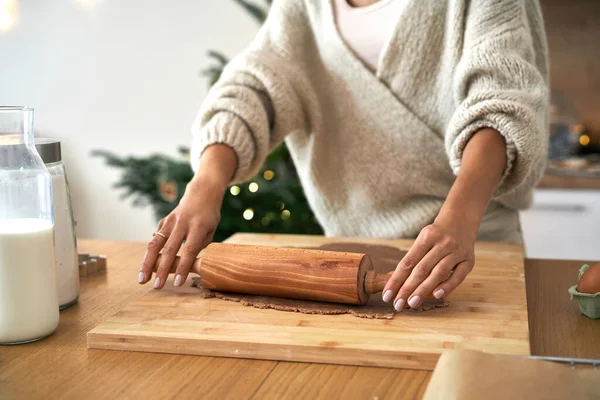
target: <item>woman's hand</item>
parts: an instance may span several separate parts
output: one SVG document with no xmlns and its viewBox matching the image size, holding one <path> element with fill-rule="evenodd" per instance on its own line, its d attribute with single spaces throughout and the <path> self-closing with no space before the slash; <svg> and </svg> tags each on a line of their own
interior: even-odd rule
<svg viewBox="0 0 600 400">
<path fill-rule="evenodd" d="M 234 152 L 229 147 L 222 145 L 212 145 L 205 150 L 200 161 L 199 171 L 187 186 L 179 205 L 166 217 L 159 222 L 157 232 L 149 243 L 138 277 L 138 283 L 144 284 L 151 280 L 154 265 L 161 252 L 161 261 L 152 286 L 156 289 L 161 289 L 166 282 L 169 272 L 177 254 L 181 248 L 181 259 L 175 273 L 174 286 L 181 286 L 185 282 L 191 267 L 201 250 L 208 245 L 211 241 L 220 219 L 220 209 L 227 186 L 236 168 L 237 158 Z"/>
<path fill-rule="evenodd" d="M 474 245 L 481 220 L 507 165 L 506 144 L 502 134 L 491 128 L 483 128 L 475 133 L 467 143 L 464 149 L 459 173 L 438 216 L 433 223 L 422 230 L 410 250 L 401 261 L 383 291 L 383 300 L 388 302 L 394 298 L 393 307 L 400 312 L 406 304 L 413 308 L 418 307 L 424 299 L 432 294 L 437 298 L 441 298 L 451 293 L 465 278 L 474 266 Z"/>
<path fill-rule="evenodd" d="M 434 223 L 424 228 L 420 233 L 409 251 L 401 261 L 383 291 L 383 299 L 387 302 L 394 299 L 392 304 L 397 311 L 401 311 L 407 303 L 412 308 L 419 307 L 425 298 L 431 297 L 432 293 L 438 299 L 448 295 L 460 284 L 471 271 L 474 265 L 474 245 L 476 238 L 477 226 L 462 223 L 458 218 L 444 217 L 440 215 Z"/>
</svg>

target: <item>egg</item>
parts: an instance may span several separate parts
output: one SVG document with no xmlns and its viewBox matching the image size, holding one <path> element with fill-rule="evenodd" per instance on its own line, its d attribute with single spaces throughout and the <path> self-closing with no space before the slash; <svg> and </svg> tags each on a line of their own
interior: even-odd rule
<svg viewBox="0 0 600 400">
<path fill-rule="evenodd" d="M 579 280 L 577 287 L 577 291 L 580 293 L 595 294 L 600 292 L 600 263 L 591 266 L 587 271 L 584 272 Z"/>
</svg>

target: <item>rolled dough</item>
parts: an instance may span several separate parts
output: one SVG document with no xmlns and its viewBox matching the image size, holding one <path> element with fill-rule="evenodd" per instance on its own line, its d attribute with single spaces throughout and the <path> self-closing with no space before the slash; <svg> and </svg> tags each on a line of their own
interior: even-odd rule
<svg viewBox="0 0 600 400">
<path fill-rule="evenodd" d="M 261 296 L 213 291 L 205 288 L 200 277 L 194 277 L 192 285 L 199 289 L 199 295 L 204 298 L 217 298 L 229 301 L 239 302 L 243 305 L 263 309 L 273 309 L 283 311 L 325 315 L 342 314 L 349 314 L 363 318 L 391 319 L 396 312 L 390 303 L 384 303 L 380 294 L 372 295 L 366 305 L 349 305 Z M 374 269 L 379 273 L 387 273 L 394 270 L 406 252 L 390 246 L 361 244 L 357 243 L 332 243 L 319 246 L 319 250 L 360 253 L 369 255 L 372 260 Z M 447 307 L 449 303 L 445 298 L 440 300 L 432 298 L 425 300 L 423 305 L 417 309 L 409 310 L 413 312 L 426 311 L 431 309 Z"/>
</svg>

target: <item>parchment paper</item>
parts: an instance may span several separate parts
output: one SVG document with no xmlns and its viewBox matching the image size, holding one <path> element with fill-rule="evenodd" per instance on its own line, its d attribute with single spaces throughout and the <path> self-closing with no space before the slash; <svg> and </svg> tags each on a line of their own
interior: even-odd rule
<svg viewBox="0 0 600 400">
<path fill-rule="evenodd" d="M 534 400 L 538 399 L 551 400 L 583 400 L 600 399 L 600 370 L 572 368 L 568 365 L 516 356 L 495 355 L 465 350 L 449 350 L 442 354 L 437 364 L 424 396 L 422 400 L 451 400 L 512 399 Z"/>
</svg>

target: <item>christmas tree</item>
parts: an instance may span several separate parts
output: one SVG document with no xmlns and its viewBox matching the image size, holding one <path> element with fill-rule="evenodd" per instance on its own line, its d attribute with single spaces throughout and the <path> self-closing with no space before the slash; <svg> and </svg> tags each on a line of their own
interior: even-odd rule
<svg viewBox="0 0 600 400">
<path fill-rule="evenodd" d="M 225 195 L 221 212 L 221 220 L 214 237 L 214 241 L 220 241 L 237 232 L 305 234 L 321 234 L 322 230 L 314 217 L 302 190 L 295 168 L 285 145 L 281 144 L 268 157 L 260 172 L 246 184 L 231 186 Z M 189 161 L 189 148 L 181 147 L 179 151 L 180 155 L 178 159 L 162 155 L 151 155 L 147 157 L 121 157 L 110 152 L 100 150 L 94 151 L 92 155 L 104 158 L 106 164 L 122 171 L 120 179 L 113 187 L 123 190 L 122 199 L 133 198 L 133 205 L 139 207 L 152 207 L 157 221 L 169 214 L 177 205 L 183 195 L 186 186 L 193 176 Z M 217 51 L 209 51 L 208 55 L 214 63 L 200 73 L 208 79 L 210 87 L 218 80 L 224 67 L 228 62 L 228 58 Z M 264 0 L 265 7 L 243 0 L 234 0 L 258 22 L 262 24 L 266 18 L 272 0 Z"/>
</svg>

